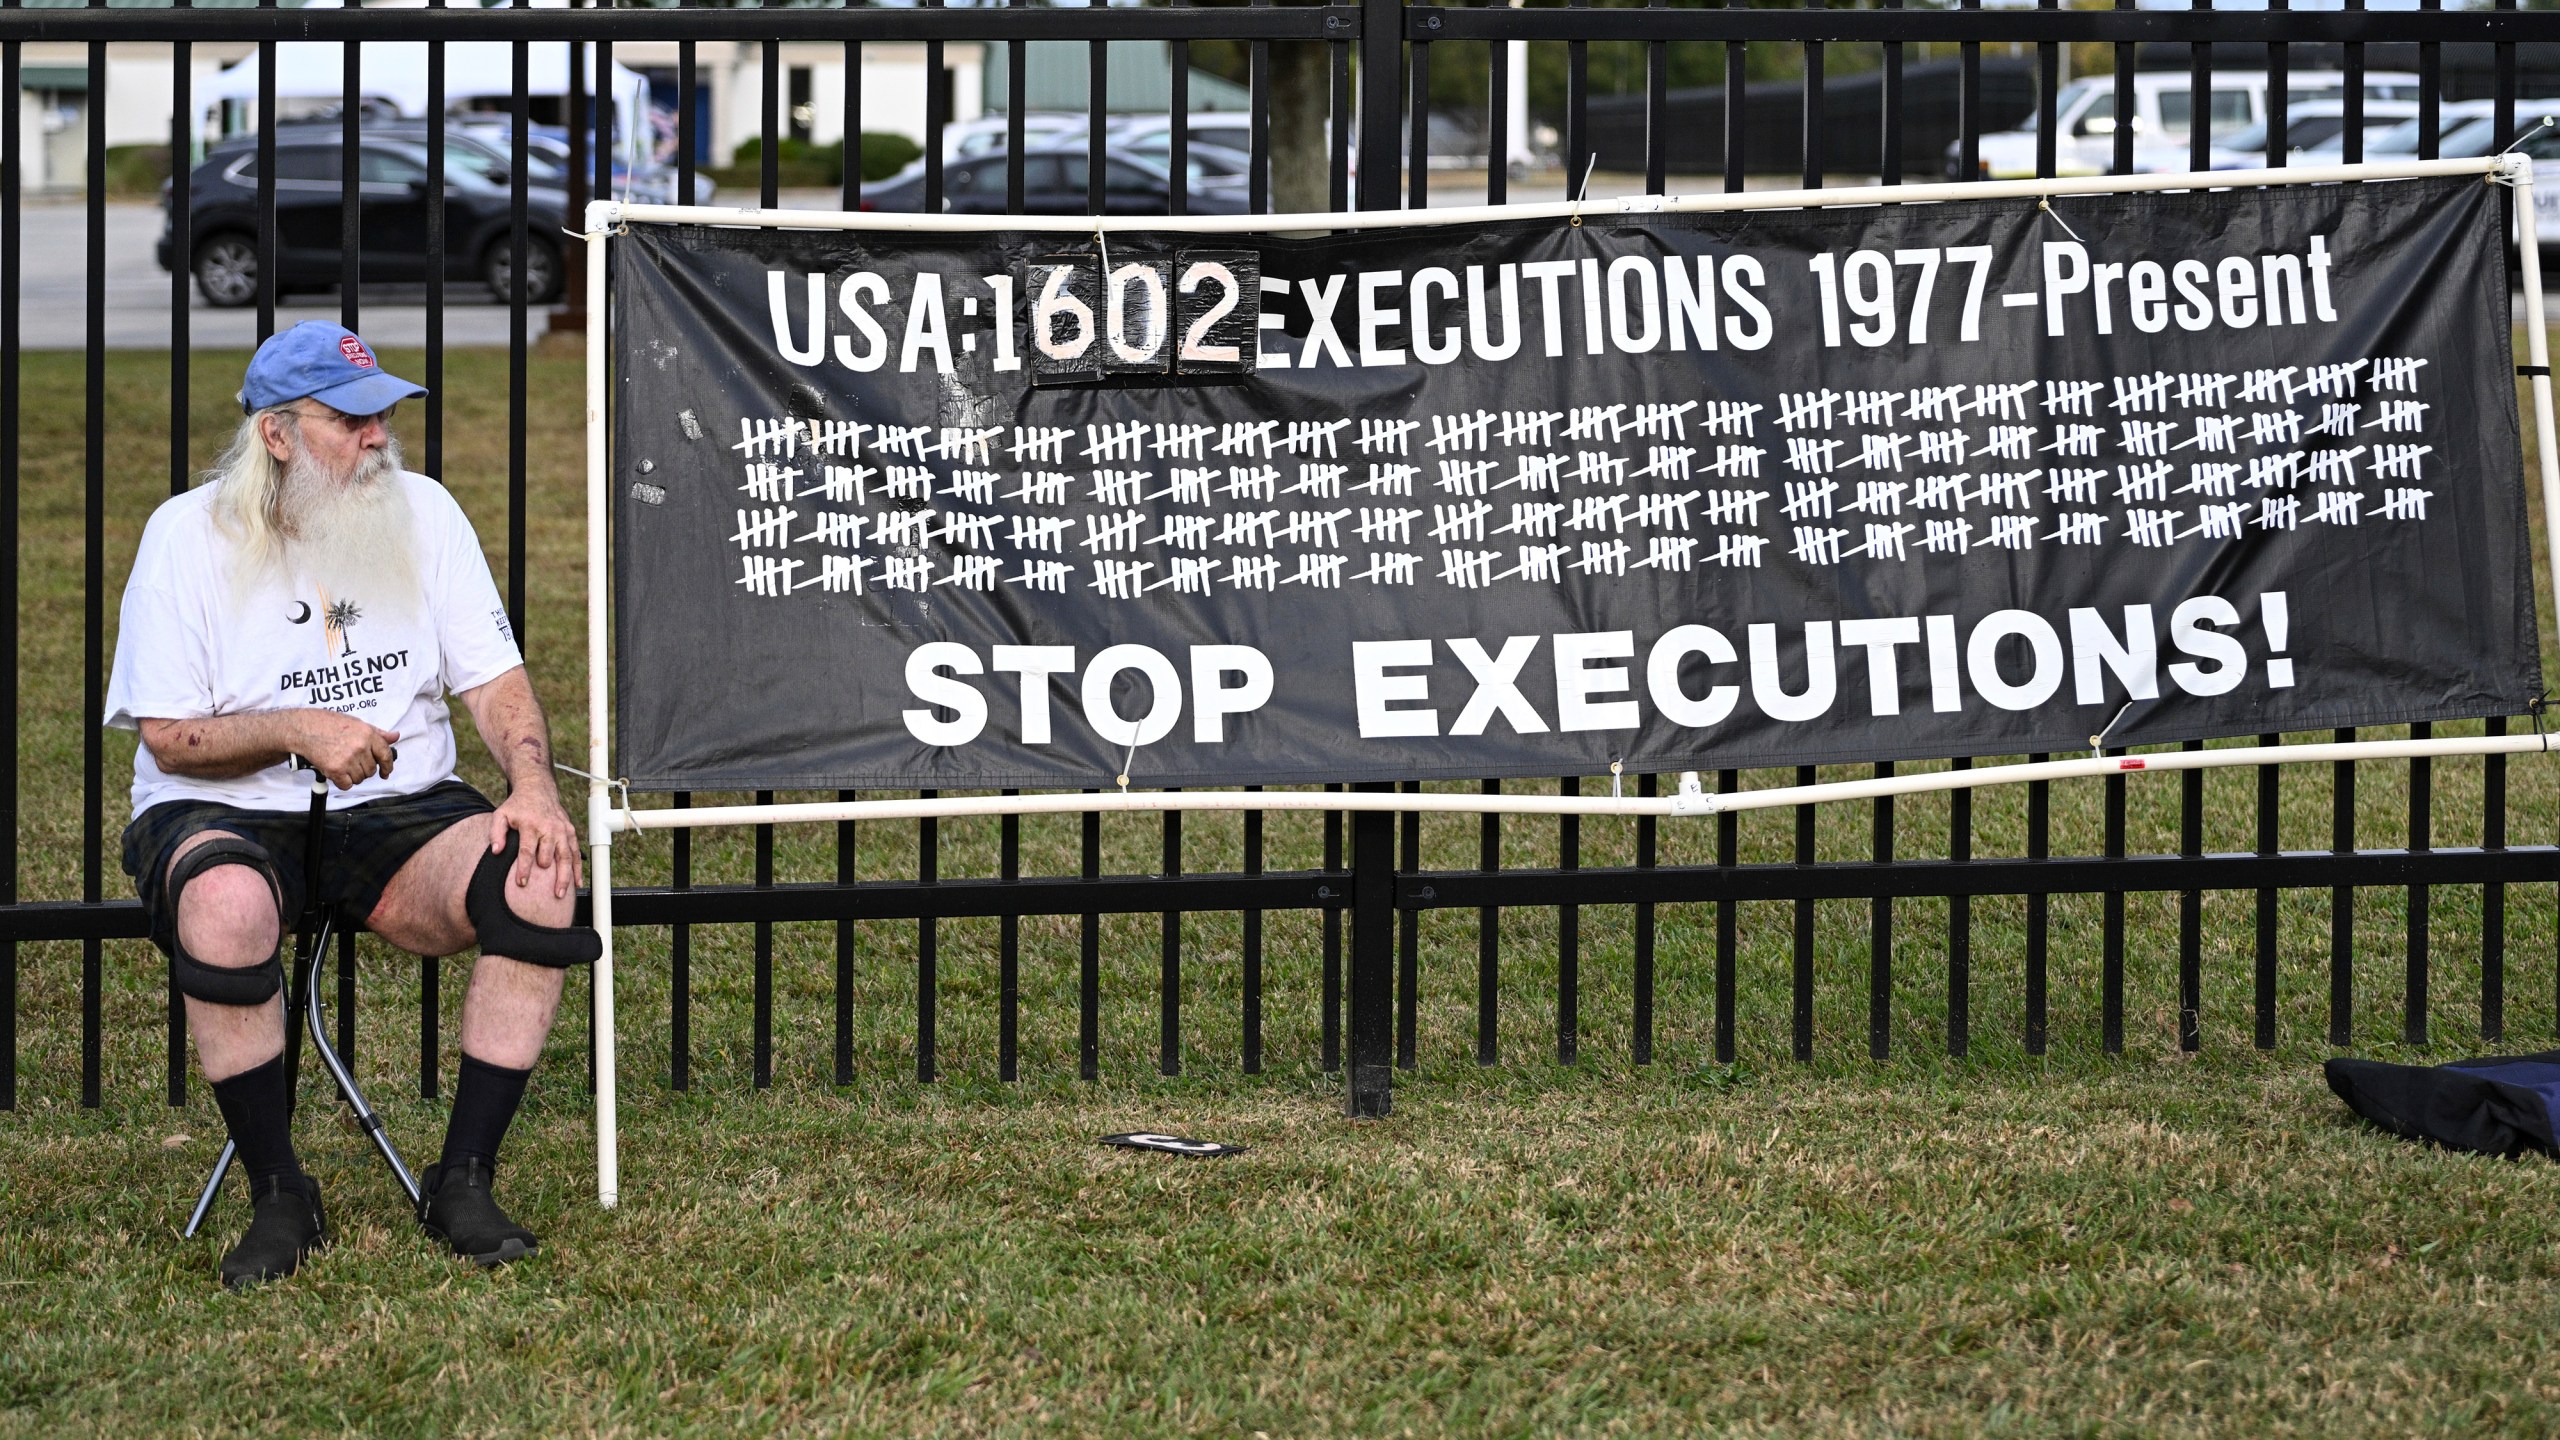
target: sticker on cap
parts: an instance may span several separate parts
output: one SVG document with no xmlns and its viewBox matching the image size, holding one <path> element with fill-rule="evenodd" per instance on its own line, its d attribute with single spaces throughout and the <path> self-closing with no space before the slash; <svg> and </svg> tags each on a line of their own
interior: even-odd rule
<svg viewBox="0 0 2560 1440">
<path fill-rule="evenodd" d="M 340 341 L 339 348 L 343 357 L 349 362 L 361 368 L 375 368 L 375 361 L 359 338 L 350 334 Z"/>
</svg>

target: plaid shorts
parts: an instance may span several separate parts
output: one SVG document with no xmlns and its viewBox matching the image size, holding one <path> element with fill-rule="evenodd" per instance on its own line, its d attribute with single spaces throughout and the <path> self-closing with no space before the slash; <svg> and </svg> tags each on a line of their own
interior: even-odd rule
<svg viewBox="0 0 2560 1440">
<path fill-rule="evenodd" d="M 449 779 L 417 794 L 380 799 L 326 812 L 323 831 L 322 900 L 342 918 L 360 923 L 373 911 L 393 877 L 421 848 L 458 822 L 493 812 L 494 805 L 469 784 Z M 150 807 L 130 823 L 123 834 L 123 869 L 133 878 L 149 919 L 152 940 L 166 953 L 175 945 L 176 912 L 164 882 L 172 852 L 185 839 L 209 828 L 230 831 L 255 841 L 272 856 L 284 898 L 283 921 L 289 930 L 303 912 L 308 813 L 247 810 L 209 801 L 171 801 Z"/>
</svg>

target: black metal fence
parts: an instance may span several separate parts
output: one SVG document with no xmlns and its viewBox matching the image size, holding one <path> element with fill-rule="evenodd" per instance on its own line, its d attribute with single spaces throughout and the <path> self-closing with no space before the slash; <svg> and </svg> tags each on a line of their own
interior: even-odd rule
<svg viewBox="0 0 2560 1440">
<path fill-rule="evenodd" d="M 1812 187 L 1841 153 L 1872 156 L 1885 184 L 1904 180 L 1916 128 L 1945 125 L 1969 174 L 1989 104 L 2016 91 L 2006 52 L 2032 57 L 2040 174 L 2056 168 L 2054 98 L 2066 48 L 2112 56 L 2116 115 L 2133 114 L 2136 67 L 2182 56 L 2198 91 L 2215 68 L 2264 68 L 2272 137 L 2284 136 L 2286 77 L 2309 58 L 2345 72 L 2346 160 L 2360 159 L 2363 76 L 2381 56 L 2421 77 L 2421 157 L 2436 154 L 2449 57 L 2492 98 L 2499 134 L 2515 134 L 2520 58 L 2560 47 L 2560 12 L 2424 7 L 2414 11 L 2172 10 L 1979 9 L 1670 6 L 1445 8 L 1379 0 L 1304 6 L 702 8 L 300 10 L 273 8 L 34 8 L 0 0 L 0 92 L 18 93 L 29 44 L 82 44 L 88 69 L 87 254 L 78 898 L 21 897 L 22 798 L 34 749 L 22 742 L 0 769 L 0 1109 L 17 1103 L 20 946 L 75 941 L 81 948 L 81 1101 L 99 1104 L 104 941 L 143 935 L 137 903 L 109 896 L 107 774 L 101 733 L 107 558 L 106 213 L 108 46 L 165 47 L 174 61 L 169 489 L 189 486 L 191 46 L 253 43 L 268 60 L 258 113 L 275 115 L 273 47 L 281 41 L 428 41 L 428 114 L 445 111 L 445 41 L 492 40 L 515 44 L 509 128 L 521 157 L 533 124 L 526 44 L 579 40 L 568 99 L 571 205 L 613 186 L 611 105 L 586 98 L 620 42 L 676 45 L 677 194 L 692 193 L 699 124 L 697 45 L 745 41 L 761 48 L 761 202 L 777 202 L 785 41 L 842 46 L 844 133 L 860 134 L 862 47 L 900 41 L 924 46 L 926 206 L 940 208 L 948 44 L 1008 46 L 1011 208 L 1024 204 L 1024 45 L 1039 40 L 1089 43 L 1091 109 L 1106 109 L 1109 42 L 1166 43 L 1173 115 L 1187 114 L 1192 45 L 1220 41 L 1248 56 L 1251 209 L 1271 210 L 1273 46 L 1325 46 L 1327 176 L 1334 209 L 1426 204 L 1437 185 L 1428 163 L 1434 49 L 1485 45 L 1486 201 L 1507 198 L 1509 40 L 1563 48 L 1565 89 L 1558 168 L 1580 178 L 1594 150 L 1595 115 L 1639 147 L 1644 187 L 1657 192 L 1699 150 L 1678 128 L 1667 78 L 1671 46 L 1722 50 L 1714 144 L 1725 189 L 1739 189 L 1768 143 L 1748 64 L 1755 49 L 1794 56 L 1788 139 Z M 2276 1044 L 2280 892 L 2329 894 L 2329 1040 L 2352 1040 L 2358 891 L 2394 892 L 2406 906 L 2403 1034 L 2427 1039 L 2433 888 L 2479 889 L 2479 1033 L 2504 1033 L 2507 887 L 2560 881 L 2560 847 L 2508 844 L 2506 761 L 2483 759 L 2476 812 L 2459 817 L 2476 846 L 2438 847 L 2431 762 L 2408 761 L 2406 836 L 2389 849 L 2359 843 L 2355 764 L 2334 765 L 2330 846 L 2282 851 L 2280 774 L 2256 771 L 2254 843 L 2242 854 L 2207 854 L 2204 777 L 2182 776 L 2175 854 L 2128 855 L 2126 780 L 2105 780 L 2100 853 L 2059 857 L 2047 785 L 2029 786 L 2020 854 L 1977 858 L 1973 793 L 1951 794 L 1942 859 L 1897 859 L 1896 802 L 1873 801 L 1867 859 L 1819 860 L 1815 808 L 1796 811 L 1791 862 L 1741 864 L 1738 816 L 1716 818 L 1711 861 L 1661 865 L 1656 821 L 1638 822 L 1633 865 L 1584 868 L 1579 821 L 1560 820 L 1553 868 L 1503 868 L 1504 821 L 1481 817 L 1476 868 L 1423 870 L 1418 816 L 1328 814 L 1307 869 L 1267 870 L 1263 817 L 1243 816 L 1241 873 L 1184 874 L 1182 816 L 1164 815 L 1160 874 L 1103 875 L 1100 816 L 1083 818 L 1079 874 L 1023 877 L 1020 822 L 1003 821 L 996 877 L 940 880 L 938 825 L 917 825 L 916 880 L 857 880 L 850 825 L 839 827 L 836 881 L 776 885 L 772 827 L 756 832 L 754 884 L 694 886 L 691 833 L 672 836 L 673 884 L 616 892 L 619 925 L 671 927 L 672 1084 L 689 1084 L 691 927 L 753 926 L 755 1082 L 770 1079 L 775 924 L 834 921 L 837 935 L 835 1078 L 851 1079 L 853 922 L 916 921 L 916 1076 L 934 1078 L 937 922 L 1000 917 L 1000 1075 L 1015 1078 L 1021 918 L 1080 916 L 1079 1069 L 1098 1073 L 1102 915 L 1161 912 L 1160 1067 L 1180 1067 L 1183 913 L 1241 913 L 1242 1069 L 1262 1069 L 1266 912 L 1321 911 L 1321 1064 L 1347 1068 L 1353 1112 L 1384 1113 L 1393 1067 L 1416 1064 L 1422 912 L 1476 912 L 1476 1057 L 1495 1063 L 1504 908 L 1556 910 L 1555 1055 L 1569 1064 L 1580 1042 L 1581 907 L 1633 907 L 1631 1058 L 1654 1058 L 1657 906 L 1713 907 L 1712 1054 L 1736 1054 L 1738 905 L 1792 905 L 1791 1051 L 1814 1053 L 1816 912 L 1863 905 L 1869 926 L 1869 1053 L 1885 1056 L 1893 1033 L 1896 900 L 1944 898 L 1945 1048 L 1960 1057 L 1969 1046 L 1975 896 L 2026 896 L 2022 1026 L 2029 1054 L 2046 1048 L 2054 896 L 2100 895 L 2100 1031 L 2108 1051 L 2124 1046 L 2128 894 L 2176 896 L 2179 1044 L 2201 1045 L 2204 894 L 2254 895 L 2254 1043 Z M 0 493 L 0 614 L 21 614 L 25 124 L 15 99 L 0 108 Z M 576 261 L 529 217 L 528 165 L 511 167 L 507 604 L 526 634 L 529 257 Z M 276 324 L 275 128 L 263 125 L 257 144 L 258 335 Z M 447 362 L 444 214 L 426 205 L 425 384 L 440 392 Z M 341 167 L 341 320 L 361 325 L 364 259 L 358 166 Z M 1589 46 L 1606 41 L 1644 46 L 1646 89 L 1622 100 L 1593 93 Z M 1858 144 L 1835 145 L 1825 48 L 1859 47 Z M 421 1092 L 436 1088 L 438 977 L 430 959 L 421 986 Z M 347 154 L 359 148 L 358 46 L 348 44 L 341 124 Z M 338 974 L 342 1049 L 353 1051 L 354 937 L 343 938 Z M 168 1020 L 168 1100 L 185 1101 L 184 1037 L 174 999 Z M 423 417 L 423 468 L 440 472 L 447 417 L 432 394 Z M 19 673 L 0 673 L 0 733 L 23 737 Z M 1188 131 L 1173 126 L 1171 208 L 1183 208 Z M 1090 202 L 1103 208 L 1105 134 L 1089 129 Z M 442 173 L 448 129 L 439 117 L 426 130 L 430 173 Z M 2134 128 L 2117 127 L 2114 167 L 2133 168 Z M 858 204 L 858 168 L 848 162 L 841 202 Z M 2196 127 L 2190 154 L 2203 169 L 2208 136 Z"/>
</svg>

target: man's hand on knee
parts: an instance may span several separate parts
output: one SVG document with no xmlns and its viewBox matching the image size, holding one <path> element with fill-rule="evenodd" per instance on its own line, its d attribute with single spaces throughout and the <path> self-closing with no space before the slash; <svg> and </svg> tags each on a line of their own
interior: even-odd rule
<svg viewBox="0 0 2560 1440">
<path fill-rule="evenodd" d="M 594 962 L 601 954 L 601 940 L 591 928 L 568 925 L 573 911 L 569 889 L 524 883 L 517 875 L 539 878 L 546 871 L 565 876 L 566 863 L 526 868 L 524 835 L 511 833 L 503 846 L 480 857 L 465 891 L 465 911 L 482 952 L 539 966 L 562 968 Z"/>
<path fill-rule="evenodd" d="M 518 785 L 492 814 L 488 851 L 493 856 L 507 851 L 511 831 L 524 836 L 507 878 L 511 887 L 531 887 L 539 871 L 548 879 L 555 899 L 569 897 L 581 882 L 581 858 L 578 832 L 553 787 Z"/>
</svg>

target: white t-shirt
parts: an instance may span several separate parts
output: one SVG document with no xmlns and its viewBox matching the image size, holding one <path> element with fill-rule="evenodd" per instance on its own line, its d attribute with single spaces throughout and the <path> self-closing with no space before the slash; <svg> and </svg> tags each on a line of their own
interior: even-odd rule
<svg viewBox="0 0 2560 1440">
<path fill-rule="evenodd" d="M 210 507 L 214 486 L 201 486 L 160 505 L 146 526 L 125 593 L 104 724 L 137 730 L 141 719 L 185 719 L 308 707 L 344 712 L 400 735 L 392 776 L 369 777 L 351 790 L 329 790 L 332 809 L 423 790 L 452 776 L 457 753 L 446 696 L 489 682 L 523 662 L 471 522 L 443 486 L 423 475 L 401 472 L 413 519 L 417 574 L 424 601 L 414 616 L 400 616 L 364 595 L 328 595 L 307 581 L 270 578 L 236 598 L 226 559 L 234 544 L 218 530 Z M 299 812 L 308 807 L 308 779 L 279 765 L 227 780 L 164 774 L 145 745 L 136 750 L 132 812 L 175 799 L 209 800 L 248 809 Z"/>
</svg>

